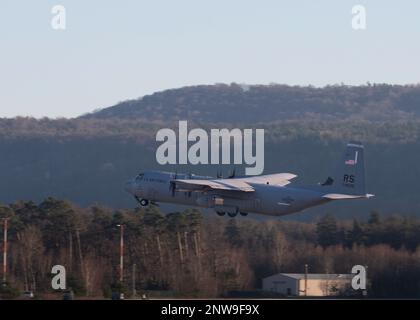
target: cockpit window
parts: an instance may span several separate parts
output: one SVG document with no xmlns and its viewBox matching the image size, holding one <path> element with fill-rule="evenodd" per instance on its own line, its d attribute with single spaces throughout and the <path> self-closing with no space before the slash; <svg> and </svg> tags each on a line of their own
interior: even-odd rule
<svg viewBox="0 0 420 320">
<path fill-rule="evenodd" d="M 136 180 L 142 180 L 144 176 L 144 173 L 140 173 L 136 178 Z"/>
</svg>

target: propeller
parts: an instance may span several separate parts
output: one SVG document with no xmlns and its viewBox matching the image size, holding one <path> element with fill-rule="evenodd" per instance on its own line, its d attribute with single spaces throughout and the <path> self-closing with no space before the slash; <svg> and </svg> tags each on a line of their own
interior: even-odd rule
<svg viewBox="0 0 420 320">
<path fill-rule="evenodd" d="M 176 183 L 172 181 L 170 183 L 169 189 L 171 192 L 172 197 L 176 196 L 175 195 L 176 187 Z"/>
<path fill-rule="evenodd" d="M 172 181 L 170 181 L 169 189 L 171 193 L 172 197 L 176 196 L 175 195 L 176 187 L 176 183 Z M 176 171 L 173 178 L 175 181 L 177 178 L 177 171 Z"/>
</svg>

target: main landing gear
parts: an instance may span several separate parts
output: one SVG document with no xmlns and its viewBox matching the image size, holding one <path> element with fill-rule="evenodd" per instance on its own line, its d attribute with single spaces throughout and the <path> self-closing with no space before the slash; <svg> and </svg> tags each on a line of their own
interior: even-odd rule
<svg viewBox="0 0 420 320">
<path fill-rule="evenodd" d="M 238 213 L 236 211 L 235 213 L 229 212 L 227 212 L 227 215 L 232 218 L 236 217 Z M 226 214 L 226 212 L 220 211 L 216 211 L 217 215 L 221 216 L 225 216 Z M 246 216 L 249 214 L 245 212 L 239 212 L 240 215 L 242 216 Z"/>
</svg>

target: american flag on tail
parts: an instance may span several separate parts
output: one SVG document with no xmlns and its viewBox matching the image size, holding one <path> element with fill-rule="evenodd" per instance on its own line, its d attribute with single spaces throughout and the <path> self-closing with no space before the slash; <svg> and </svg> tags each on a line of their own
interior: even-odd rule
<svg viewBox="0 0 420 320">
<path fill-rule="evenodd" d="M 355 158 L 353 159 L 346 160 L 345 163 L 347 165 L 353 165 L 357 164 L 358 153 L 356 150 L 355 154 Z"/>
<path fill-rule="evenodd" d="M 355 165 L 356 163 L 356 161 L 352 159 L 345 161 L 345 164 L 348 165 Z"/>
</svg>

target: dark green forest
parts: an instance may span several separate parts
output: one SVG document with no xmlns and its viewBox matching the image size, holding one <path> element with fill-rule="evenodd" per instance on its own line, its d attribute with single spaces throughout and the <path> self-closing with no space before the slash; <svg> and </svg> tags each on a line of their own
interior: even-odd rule
<svg viewBox="0 0 420 320">
<path fill-rule="evenodd" d="M 160 92 L 134 100 L 127 101 L 75 119 L 40 119 L 26 118 L 0 119 L 0 202 L 9 203 L 21 200 L 41 201 L 49 196 L 66 199 L 82 206 L 98 203 L 117 208 L 131 208 L 135 203 L 123 190 L 124 181 L 141 171 L 153 169 L 182 171 L 215 176 L 218 171 L 230 172 L 233 166 L 197 165 L 161 166 L 156 163 L 155 154 L 158 145 L 154 138 L 159 129 L 167 127 L 176 129 L 180 120 L 189 120 L 189 128 L 265 128 L 265 173 L 290 172 L 297 174 L 296 184 L 313 184 L 324 180 L 334 169 L 346 142 L 357 139 L 366 145 L 367 190 L 377 196 L 369 201 L 356 201 L 343 205 L 328 205 L 319 210 L 315 209 L 293 217 L 307 220 L 328 212 L 333 213 L 339 217 L 366 217 L 371 210 L 378 210 L 385 214 L 401 213 L 418 215 L 420 210 L 418 181 L 420 177 L 420 85 L 403 86 L 380 84 L 369 84 L 357 87 L 341 85 L 328 86 L 321 88 L 278 85 L 254 86 L 217 84 L 219 85 L 187 87 Z M 237 172 L 241 175 L 243 167 L 238 167 Z"/>
<path fill-rule="evenodd" d="M 0 120 L 0 202 L 7 204 L 19 200 L 43 201 L 48 195 L 69 200 L 83 206 L 99 203 L 116 208 L 131 208 L 136 204 L 123 189 L 124 182 L 141 171 L 154 169 L 203 174 L 215 176 L 220 169 L 226 174 L 232 170 L 232 166 L 203 165 L 161 166 L 156 163 L 155 154 L 158 145 L 155 140 L 155 134 L 160 127 L 136 120 L 80 120 L 40 120 L 22 118 Z M 314 184 L 324 180 L 335 169 L 347 141 L 357 139 L 365 143 L 368 192 L 377 195 L 368 201 L 357 201 L 337 204 L 329 204 L 320 210 L 314 209 L 295 217 L 310 218 L 314 215 L 332 212 L 343 217 L 365 216 L 374 208 L 386 214 L 398 213 L 407 214 L 419 214 L 420 210 L 418 181 L 420 177 L 420 121 L 381 123 L 347 121 L 330 123 L 306 120 L 294 120 L 265 125 L 265 173 L 292 172 L 299 176 L 293 182 L 299 184 Z M 237 172 L 242 175 L 243 171 L 239 165 Z M 177 124 L 171 123 L 169 127 L 176 128 Z M 217 129 L 219 124 L 213 124 Z"/>
<path fill-rule="evenodd" d="M 58 264 L 65 266 L 69 285 L 78 296 L 109 297 L 113 290 L 123 289 L 128 297 L 132 291 L 133 264 L 135 264 L 135 289 L 140 294 L 147 292 L 151 296 L 161 294 L 179 297 L 225 297 L 237 291 L 255 292 L 261 289 L 261 278 L 280 272 L 302 272 L 307 263 L 311 273 L 350 273 L 353 266 L 358 264 L 368 266 L 369 297 L 420 297 L 420 219 L 408 216 L 393 216 L 385 217 L 373 211 L 367 220 L 352 219 L 339 221 L 332 215 L 325 215 L 311 223 L 291 221 L 257 221 L 250 219 L 234 219 L 214 216 L 206 217 L 196 210 L 188 210 L 163 214 L 156 206 L 132 210 L 115 210 L 97 205 L 86 208 L 81 208 L 71 203 L 53 198 L 48 198 L 38 204 L 31 202 L 18 202 L 0 208 L 0 218 L 9 217 L 9 265 L 8 285 L 15 290 L 33 290 L 38 297 L 45 297 L 51 292 L 51 266 Z M 119 252 L 120 230 L 117 225 L 125 225 L 124 231 L 125 248 L 124 252 L 125 270 L 122 285 L 119 281 Z"/>
</svg>

